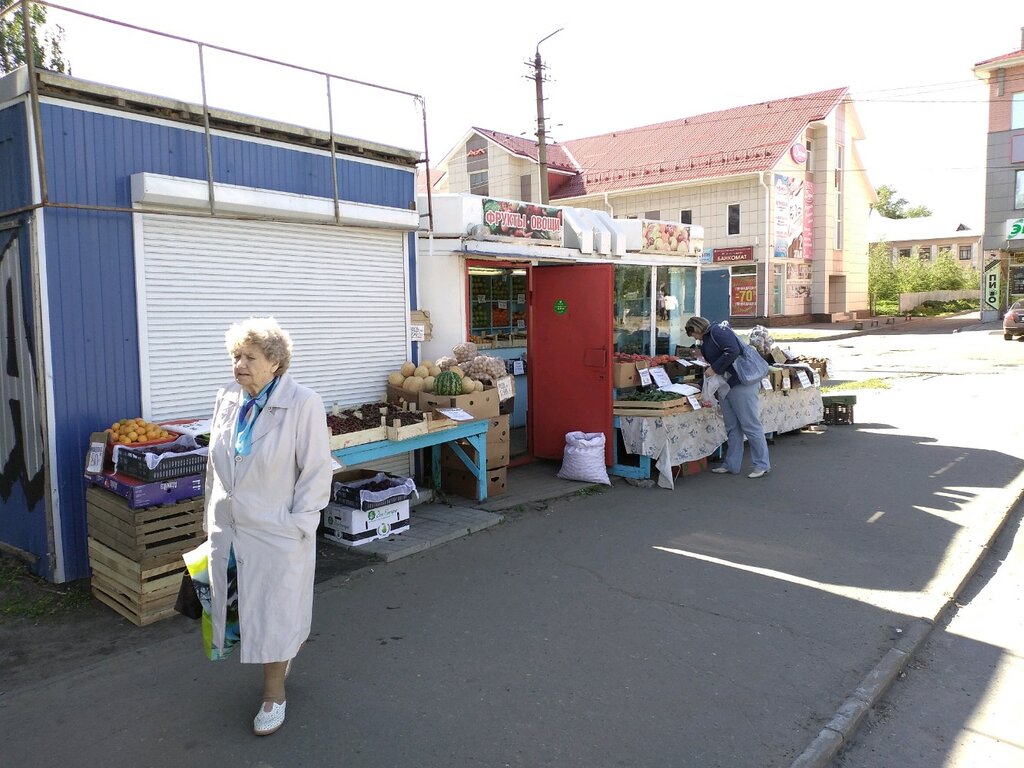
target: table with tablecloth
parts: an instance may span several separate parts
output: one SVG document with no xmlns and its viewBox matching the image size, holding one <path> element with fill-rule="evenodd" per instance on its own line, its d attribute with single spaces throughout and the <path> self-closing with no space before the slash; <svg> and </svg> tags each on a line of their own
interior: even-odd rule
<svg viewBox="0 0 1024 768">
<path fill-rule="evenodd" d="M 720 406 L 660 417 L 634 416 L 618 416 L 622 438 L 627 452 L 652 458 L 659 472 L 658 485 L 670 489 L 674 488 L 672 467 L 709 456 L 715 452 L 726 440 L 726 432 Z M 761 421 L 766 433 L 779 433 L 792 431 L 822 421 L 823 407 L 820 387 L 808 387 L 798 389 L 765 391 L 759 396 Z"/>
</svg>

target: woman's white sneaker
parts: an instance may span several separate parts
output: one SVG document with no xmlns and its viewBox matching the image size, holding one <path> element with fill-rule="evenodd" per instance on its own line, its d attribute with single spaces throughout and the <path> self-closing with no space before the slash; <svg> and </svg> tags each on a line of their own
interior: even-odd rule
<svg viewBox="0 0 1024 768">
<path fill-rule="evenodd" d="M 286 709 L 286 702 L 279 703 L 267 701 L 262 704 L 254 720 L 253 726 L 255 735 L 260 736 L 266 736 L 275 732 L 282 726 L 285 719 Z M 269 703 L 270 707 L 269 712 L 266 708 Z"/>
<path fill-rule="evenodd" d="M 748 474 L 748 478 L 752 479 L 756 479 L 764 476 L 768 474 L 770 470 L 764 469 L 757 469 Z"/>
</svg>

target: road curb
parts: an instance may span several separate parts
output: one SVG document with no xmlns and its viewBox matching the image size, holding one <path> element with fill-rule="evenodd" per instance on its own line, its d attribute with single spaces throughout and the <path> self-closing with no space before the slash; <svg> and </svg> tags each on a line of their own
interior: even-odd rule
<svg viewBox="0 0 1024 768">
<path fill-rule="evenodd" d="M 807 748 L 791 764 L 790 768 L 828 768 L 843 746 L 852 739 L 864 718 L 888 690 L 929 637 L 933 629 L 956 604 L 961 594 L 981 566 L 1015 509 L 1024 499 L 1024 473 L 1015 480 L 1016 492 L 989 538 L 966 570 L 953 593 L 942 605 L 932 618 L 918 618 L 907 627 L 896 642 L 840 706 L 830 721 L 825 725 Z"/>
</svg>

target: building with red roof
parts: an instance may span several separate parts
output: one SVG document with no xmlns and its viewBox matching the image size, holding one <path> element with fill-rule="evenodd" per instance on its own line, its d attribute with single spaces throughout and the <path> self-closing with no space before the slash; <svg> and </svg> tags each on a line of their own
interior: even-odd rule
<svg viewBox="0 0 1024 768">
<path fill-rule="evenodd" d="M 640 218 L 702 225 L 705 237 L 702 308 L 717 304 L 715 313 L 743 323 L 791 324 L 803 321 L 851 318 L 868 311 L 867 264 L 867 220 L 875 196 L 856 149 L 863 132 L 847 88 L 834 89 L 753 104 L 546 145 L 547 174 L 550 204 L 602 210 L 617 218 Z M 539 202 L 540 170 L 536 140 L 474 126 L 431 173 L 433 190 L 531 202 Z"/>
</svg>

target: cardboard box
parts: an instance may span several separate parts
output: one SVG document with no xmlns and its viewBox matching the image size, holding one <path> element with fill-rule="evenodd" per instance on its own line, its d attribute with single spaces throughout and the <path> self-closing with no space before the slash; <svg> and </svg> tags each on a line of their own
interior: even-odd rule
<svg viewBox="0 0 1024 768">
<path fill-rule="evenodd" d="M 473 500 L 477 500 L 477 480 L 469 470 L 461 470 L 449 467 L 442 467 L 441 471 L 442 489 L 446 493 L 458 495 Z M 504 494 L 507 490 L 507 466 L 498 469 L 488 470 L 485 479 L 488 498 Z"/>
<path fill-rule="evenodd" d="M 490 419 L 488 423 L 487 433 L 487 445 L 508 443 L 509 439 L 509 414 L 503 414 Z"/>
<path fill-rule="evenodd" d="M 105 432 L 95 432 L 90 435 L 90 446 L 86 456 L 86 474 L 97 474 L 112 468 L 112 446 L 110 433 Z"/>
<path fill-rule="evenodd" d="M 402 387 L 388 384 L 386 392 L 386 401 L 409 411 L 409 405 L 419 411 L 419 393 L 411 392 L 406 390 Z"/>
<path fill-rule="evenodd" d="M 406 531 L 409 527 L 409 503 L 407 499 L 396 503 L 368 510 L 362 510 L 331 502 L 323 512 L 324 536 L 330 540 L 349 546 L 360 546 L 375 540 Z"/>
<path fill-rule="evenodd" d="M 160 504 L 170 504 L 202 496 L 204 492 L 204 475 L 200 474 L 160 481 L 145 481 L 111 471 L 107 471 L 96 475 L 87 475 L 86 479 L 93 485 L 110 491 L 126 499 L 131 509 L 141 509 Z"/>
<path fill-rule="evenodd" d="M 649 364 L 645 361 L 638 361 L 634 362 L 613 362 L 613 386 L 616 388 L 625 388 L 640 386 L 640 378 L 637 368 L 647 368 Z"/>
<path fill-rule="evenodd" d="M 471 414 L 477 418 L 490 418 L 499 416 L 500 407 L 496 388 L 491 387 L 479 392 L 454 396 L 439 395 L 434 393 L 420 393 L 418 401 L 419 409 L 423 411 L 430 411 L 437 408 L 459 408 Z"/>
<path fill-rule="evenodd" d="M 490 470 L 507 466 L 509 459 L 509 447 L 507 442 L 501 443 L 492 443 L 488 442 L 486 452 L 486 468 Z M 442 445 L 441 466 L 461 470 L 467 469 L 460 457 L 456 455 L 449 445 Z M 469 442 L 459 440 L 458 444 L 474 463 L 477 458 L 476 451 Z"/>
</svg>

